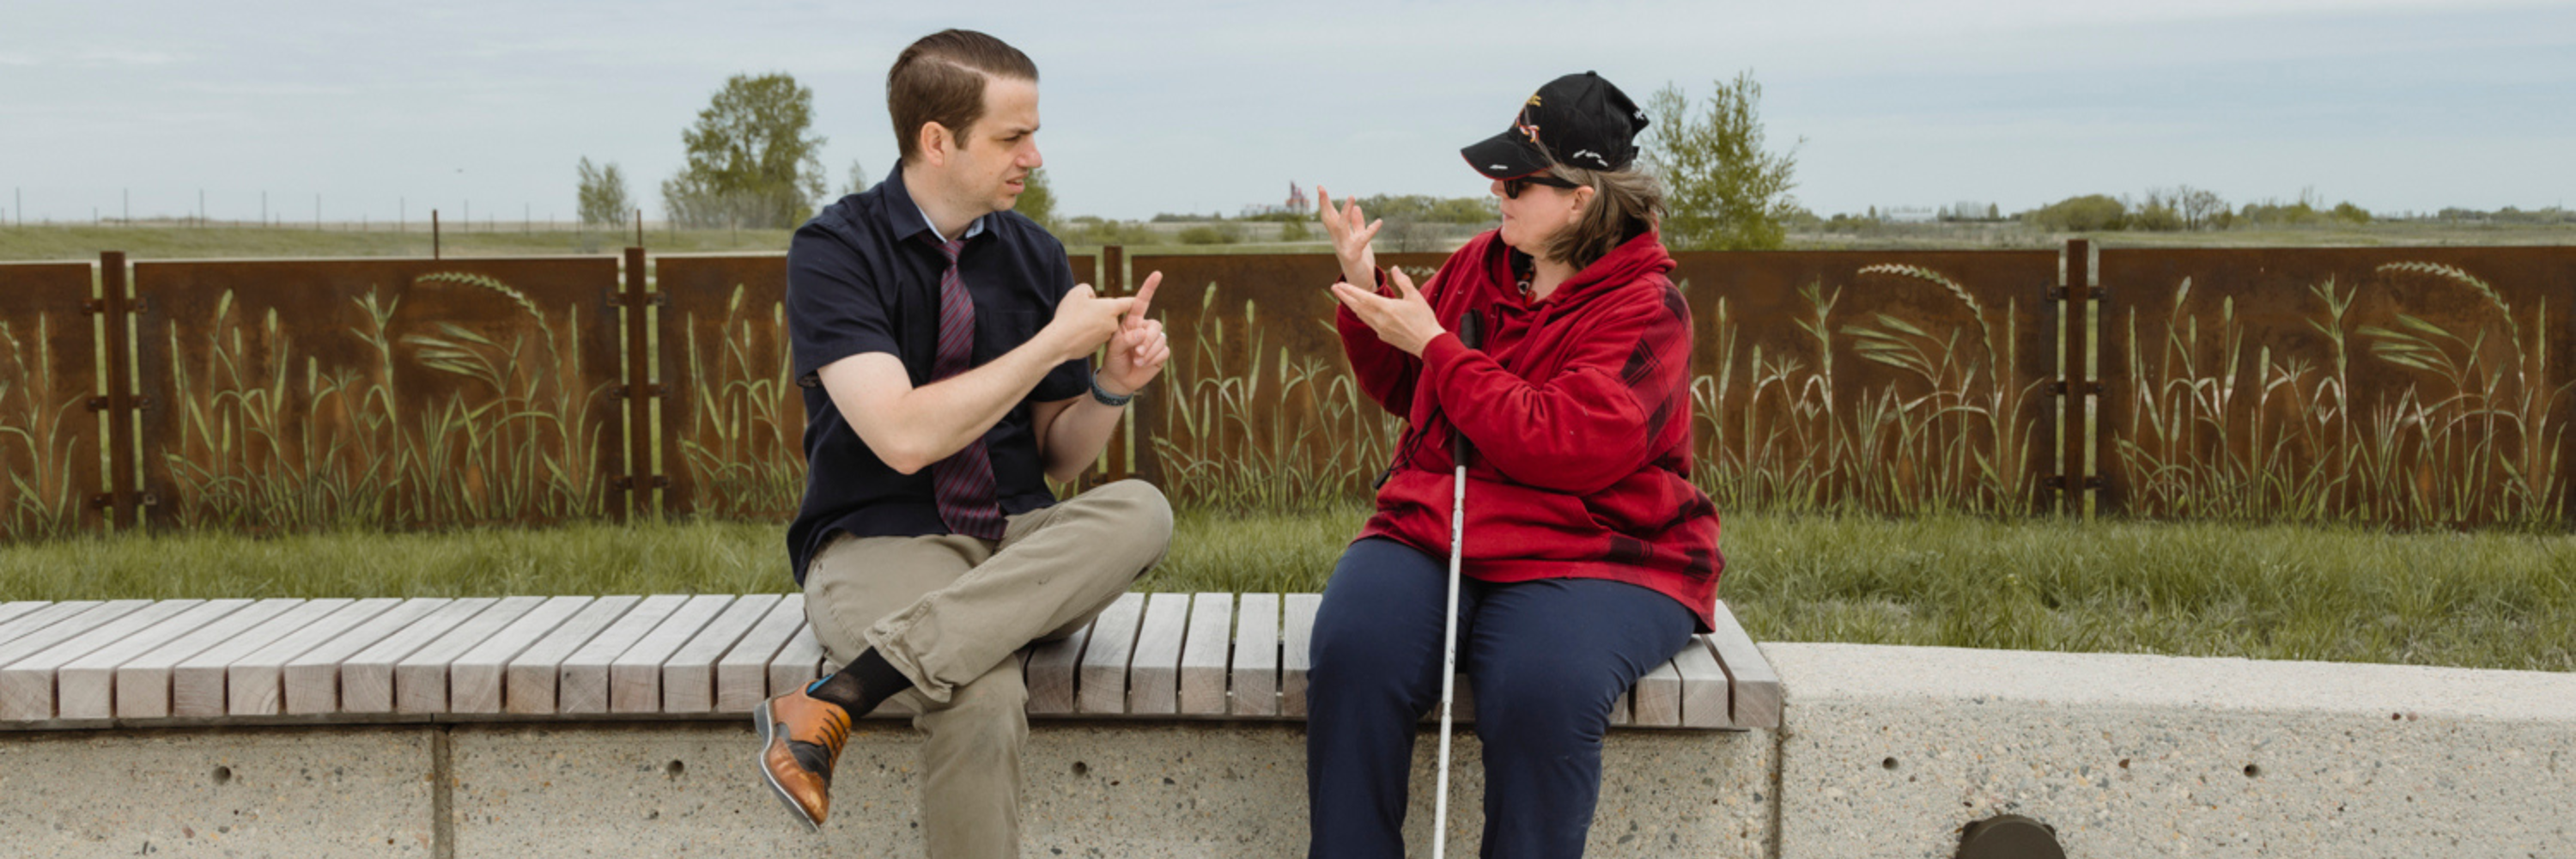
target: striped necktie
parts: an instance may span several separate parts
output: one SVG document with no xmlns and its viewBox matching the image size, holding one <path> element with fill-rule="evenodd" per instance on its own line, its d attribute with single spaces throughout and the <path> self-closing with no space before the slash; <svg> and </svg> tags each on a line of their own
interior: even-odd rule
<svg viewBox="0 0 2576 859">
<path fill-rule="evenodd" d="M 937 506 L 942 519 L 952 532 L 997 541 L 1003 538 L 1005 523 L 996 501 L 996 483 L 986 444 L 980 436 L 955 453 L 931 466 Z M 973 303 L 960 278 L 958 260 L 965 240 L 961 238 L 938 245 L 949 263 L 941 278 L 938 350 L 932 376 L 934 383 L 970 369 L 975 326 Z"/>
</svg>

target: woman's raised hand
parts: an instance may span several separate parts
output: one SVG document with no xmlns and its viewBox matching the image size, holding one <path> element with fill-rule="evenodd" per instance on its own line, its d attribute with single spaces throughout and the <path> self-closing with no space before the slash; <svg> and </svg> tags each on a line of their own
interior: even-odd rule
<svg viewBox="0 0 2576 859">
<path fill-rule="evenodd" d="M 1371 243 L 1384 221 L 1367 222 L 1356 200 L 1346 200 L 1346 210 L 1336 211 L 1325 189 L 1318 184 L 1316 191 L 1320 217 L 1331 239 L 1345 279 L 1366 289 L 1376 290 L 1374 253 Z"/>
</svg>

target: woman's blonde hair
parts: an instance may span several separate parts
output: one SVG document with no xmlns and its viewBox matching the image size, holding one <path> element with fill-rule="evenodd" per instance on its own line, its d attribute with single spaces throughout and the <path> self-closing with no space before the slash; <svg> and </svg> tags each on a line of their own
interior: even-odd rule
<svg viewBox="0 0 2576 859">
<path fill-rule="evenodd" d="M 1548 239 L 1542 249 L 1541 257 L 1568 263 L 1579 271 L 1627 241 L 1656 228 L 1667 211 L 1661 184 L 1650 174 L 1632 168 L 1613 171 L 1590 170 L 1559 163 L 1551 165 L 1550 172 L 1555 177 L 1594 189 L 1594 197 L 1577 219 Z"/>
</svg>

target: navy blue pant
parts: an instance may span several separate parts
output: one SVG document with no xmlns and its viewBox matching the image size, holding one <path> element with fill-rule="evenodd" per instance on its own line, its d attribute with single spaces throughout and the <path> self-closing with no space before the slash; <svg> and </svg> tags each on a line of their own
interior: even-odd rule
<svg viewBox="0 0 2576 859">
<path fill-rule="evenodd" d="M 1611 709 L 1634 681 L 1678 652 L 1695 628 L 1694 617 L 1675 600 L 1640 586 L 1604 580 L 1554 579 L 1498 584 L 1465 579 L 1460 596 L 1459 667 L 1473 685 L 1474 729 L 1482 743 L 1485 772 L 1483 856 L 1492 859 L 1581 856 L 1599 794 L 1602 743 Z M 1308 790 L 1311 818 L 1310 859 L 1402 859 L 1401 829 L 1419 717 L 1438 707 L 1447 559 L 1374 537 L 1354 543 L 1344 554 L 1325 591 L 1312 639 L 1308 697 Z"/>
</svg>

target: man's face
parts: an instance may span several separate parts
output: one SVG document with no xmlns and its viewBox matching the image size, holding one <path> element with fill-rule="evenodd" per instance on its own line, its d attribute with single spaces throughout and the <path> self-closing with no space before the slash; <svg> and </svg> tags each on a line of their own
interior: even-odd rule
<svg viewBox="0 0 2576 859">
<path fill-rule="evenodd" d="M 1034 139 L 1039 125 L 1037 88 L 1035 82 L 989 76 L 984 91 L 985 115 L 959 134 L 956 145 L 946 153 L 948 163 L 942 168 L 958 202 L 990 211 L 1013 209 L 1029 175 L 1044 164 Z"/>
</svg>

